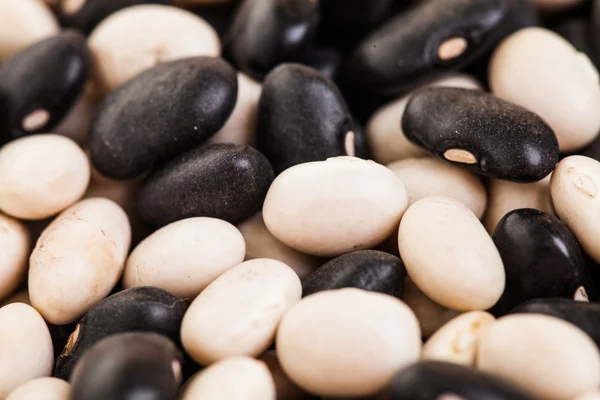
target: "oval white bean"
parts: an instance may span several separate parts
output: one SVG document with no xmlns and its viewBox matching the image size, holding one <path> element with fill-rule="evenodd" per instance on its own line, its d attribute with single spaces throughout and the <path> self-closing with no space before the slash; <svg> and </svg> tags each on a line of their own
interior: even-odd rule
<svg viewBox="0 0 600 400">
<path fill-rule="evenodd" d="M 30 381 L 20 386 L 10 393 L 6 400 L 32 400 L 36 399 L 45 400 L 69 400 L 70 388 L 69 383 L 61 379 L 50 377 L 42 377 Z"/>
<path fill-rule="evenodd" d="M 0 254 L 0 300 L 12 293 L 21 283 L 27 272 L 30 247 L 30 237 L 29 232 L 23 224 L 12 218 L 0 214 Z"/>
</svg>

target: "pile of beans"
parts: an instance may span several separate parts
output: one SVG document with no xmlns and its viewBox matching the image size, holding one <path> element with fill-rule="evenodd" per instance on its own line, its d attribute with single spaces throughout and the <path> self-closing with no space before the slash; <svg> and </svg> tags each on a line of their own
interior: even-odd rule
<svg viewBox="0 0 600 400">
<path fill-rule="evenodd" d="M 0 400 L 249 400 L 358 399 L 383 400 L 600 400 L 600 0 L 0 0 Z"/>
</svg>

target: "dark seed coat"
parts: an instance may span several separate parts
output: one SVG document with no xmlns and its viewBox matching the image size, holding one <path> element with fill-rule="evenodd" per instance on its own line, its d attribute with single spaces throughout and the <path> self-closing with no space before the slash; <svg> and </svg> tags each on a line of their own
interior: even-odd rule
<svg viewBox="0 0 600 400">
<path fill-rule="evenodd" d="M 41 41 L 29 47 L 10 58 L 0 67 L 0 142 L 5 142 L 26 135 L 49 131 L 60 122 L 69 111 L 82 92 L 88 77 L 90 65 L 90 56 L 85 37 L 76 31 L 68 30 Z M 42 127 L 29 132 L 22 127 L 23 119 L 38 108 L 49 112 L 50 118 Z"/>
<path fill-rule="evenodd" d="M 90 128 L 89 147 L 92 161 L 98 170 L 108 178 L 127 179 L 137 177 L 152 167 L 158 161 L 178 155 L 206 141 L 224 125 L 234 108 L 237 98 L 237 78 L 235 70 L 222 59 L 208 57 L 194 57 L 160 64 L 136 77 L 113 92 L 102 102 Z"/>
<path fill-rule="evenodd" d="M 155 226 L 162 226 L 181 219 L 202 216 L 222 219 L 234 224 L 238 223 L 253 215 L 261 206 L 274 176 L 273 169 L 263 154 L 249 146 L 233 144 L 212 144 L 197 148 L 180 156 L 158 169 L 143 182 L 136 197 L 136 209 L 143 220 Z"/>
<path fill-rule="evenodd" d="M 78 362 L 70 378 L 71 386 L 70 400 L 130 400 L 134 399 L 163 400 L 175 400 L 177 390 L 181 382 L 180 367 L 181 355 L 174 343 L 166 337 L 157 334 L 145 332 L 117 334 L 104 339 L 93 346 Z"/>
<path fill-rule="evenodd" d="M 384 293 L 397 297 L 401 296 L 402 283 L 406 275 L 406 270 L 401 260 L 397 257 L 384 252 L 373 250 L 361 250 L 340 256 L 322 265 L 305 278 L 302 283 L 303 297 L 321 291 L 352 287 L 370 291 Z"/>
<path fill-rule="evenodd" d="M 416 144 L 433 153 L 443 157 L 446 151 L 452 149 L 466 150 L 476 157 L 477 163 L 473 167 L 476 172 L 489 177 L 523 183 L 538 181 L 547 176 L 554 168 L 559 159 L 558 143 L 553 131 L 539 116 L 523 108 L 480 91 L 454 88 L 425 88 L 412 95 L 407 105 L 402 121 L 402 126 L 407 138 Z"/>
<path fill-rule="evenodd" d="M 75 365 L 89 349 L 102 339 L 114 334 L 135 331 L 143 331 L 152 332 L 166 336 L 177 343 L 179 339 L 180 326 L 188 304 L 182 299 L 156 287 L 136 287 L 119 292 L 105 299 L 90 309 L 82 318 L 56 362 L 55 371 L 55 376 L 64 379 L 68 379 Z"/>
</svg>

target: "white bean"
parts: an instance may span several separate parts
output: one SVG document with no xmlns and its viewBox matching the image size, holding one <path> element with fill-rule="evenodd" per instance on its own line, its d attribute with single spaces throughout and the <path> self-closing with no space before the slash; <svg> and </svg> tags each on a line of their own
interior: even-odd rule
<svg viewBox="0 0 600 400">
<path fill-rule="evenodd" d="M 61 379 L 50 377 L 42 377 L 30 381 L 20 386 L 10 393 L 6 400 L 32 400 L 36 399 L 43 400 L 69 400 L 70 388 L 69 383 Z"/>
<path fill-rule="evenodd" d="M 0 300 L 4 298 L 14 291 L 22 281 L 27 272 L 30 247 L 30 236 L 26 227 L 18 221 L 12 218 L 0 214 L 0 255 Z"/>
</svg>

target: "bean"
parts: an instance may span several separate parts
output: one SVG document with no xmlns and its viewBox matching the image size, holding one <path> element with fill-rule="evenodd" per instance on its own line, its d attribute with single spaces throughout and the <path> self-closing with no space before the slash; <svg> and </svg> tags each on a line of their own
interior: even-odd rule
<svg viewBox="0 0 600 400">
<path fill-rule="evenodd" d="M 58 124 L 66 115 L 82 92 L 87 79 L 90 66 L 90 57 L 84 36 L 74 31 L 67 30 L 28 47 L 7 60 L 0 68 L 0 105 L 3 109 L 0 127 L 0 141 L 5 142 L 12 139 L 34 133 L 47 132 Z M 40 70 L 40 65 L 45 66 Z"/>
<path fill-rule="evenodd" d="M 267 349 L 273 340 L 278 325 L 285 311 L 301 298 L 301 283 L 295 272 L 285 264 L 274 260 L 264 259 L 257 259 L 242 263 L 226 272 L 214 281 L 193 301 L 184 317 L 181 328 L 181 339 L 186 352 L 196 361 L 205 365 L 233 356 L 257 356 Z M 237 296 L 230 295 L 234 290 Z"/>
<path fill-rule="evenodd" d="M 123 287 L 153 286 L 161 288 L 185 299 L 193 299 L 214 280 L 226 271 L 244 261 L 245 249 L 244 237 L 234 226 L 224 221 L 211 218 L 201 217 L 180 220 L 163 227 L 146 238 L 133 250 L 126 263 L 123 279 Z"/>
<path fill-rule="evenodd" d="M 224 399 L 239 400 L 276 400 L 275 387 L 272 376 L 264 363 L 248 357 L 231 357 L 220 361 L 205 369 L 193 377 L 183 395 L 182 400 Z"/>
<path fill-rule="evenodd" d="M 174 400 L 177 389 L 181 381 L 181 356 L 175 345 L 166 337 L 152 333 L 141 332 L 113 335 L 99 342 L 86 352 L 77 364 L 70 379 L 72 387 L 71 400 L 131 399 L 143 395 L 150 399 Z"/>
<path fill-rule="evenodd" d="M 322 265 L 309 275 L 302 282 L 302 293 L 304 297 L 322 291 L 351 287 L 391 295 L 399 298 L 401 294 L 402 283 L 407 271 L 398 257 L 380 251 L 370 250 L 361 250 L 342 255 Z"/>
<path fill-rule="evenodd" d="M 248 146 L 222 143 L 199 147 L 181 155 L 168 163 L 157 168 L 142 184 L 136 198 L 136 210 L 144 221 L 156 226 L 163 226 L 184 218 L 195 217 L 210 217 L 222 219 L 233 224 L 240 222 L 254 214 L 260 207 L 263 202 L 269 186 L 273 180 L 273 170 L 267 159 L 258 151 Z"/>
<path fill-rule="evenodd" d="M 298 60 L 309 47 L 314 37 L 319 20 L 319 4 L 311 0 L 245 0 L 237 11 L 232 24 L 223 41 L 224 51 L 228 58 L 243 72 L 255 79 L 261 80 L 275 67 L 283 62 L 294 61 Z"/>
<path fill-rule="evenodd" d="M 0 248 L 2 251 L 0 254 L 0 300 L 4 299 L 18 287 L 27 273 L 30 247 L 30 235 L 28 229 L 20 222 L 12 218 L 0 214 Z"/>
<path fill-rule="evenodd" d="M 63 325 L 77 320 L 89 309 L 109 294 L 121 275 L 130 243 L 131 233 L 127 217 L 121 208 L 110 200 L 98 198 L 80 201 L 63 212 L 46 228 L 38 240 L 31 256 L 28 283 L 29 292 L 32 304 L 48 322 L 58 325 Z"/>
<path fill-rule="evenodd" d="M 7 214 L 18 218 L 32 220 L 39 220 L 54 216 L 73 204 L 83 196 L 90 180 L 90 167 L 86 155 L 76 143 L 69 139 L 58 135 L 50 134 L 29 136 L 14 141 L 0 148 L 0 190 L 3 194 L 0 198 L 0 209 Z"/>
<path fill-rule="evenodd" d="M 367 249 L 380 243 L 392 234 L 406 208 L 406 192 L 402 183 L 389 169 L 373 162 L 351 157 L 336 157 L 324 161 L 301 164 L 288 169 L 277 177 L 269 189 L 263 208 L 263 218 L 268 229 L 276 238 L 291 247 L 308 254 L 333 257 L 355 250 Z M 387 193 L 383 198 L 380 193 Z"/>
<path fill-rule="evenodd" d="M 587 56 L 579 52 L 564 39 L 557 34 L 541 28 L 528 28 L 515 33 L 505 40 L 495 51 L 491 61 L 489 75 L 491 88 L 494 94 L 506 100 L 531 110 L 543 118 L 554 131 L 557 136 L 561 152 L 569 152 L 588 145 L 597 135 L 600 128 L 600 116 L 595 112 L 600 106 L 600 92 L 598 72 Z M 548 100 L 557 98 L 568 99 L 568 101 L 556 103 Z M 544 67 L 551 64 L 552 68 Z"/>
<path fill-rule="evenodd" d="M 52 341 L 47 326 L 38 312 L 30 306 L 20 303 L 13 303 L 0 308 L 0 352 L 2 356 L 0 360 L 0 398 L 6 398 L 9 393 L 21 385 L 33 379 L 50 375 L 52 371 L 53 357 Z"/>
<path fill-rule="evenodd" d="M 353 121 L 343 97 L 333 82 L 320 73 L 310 68 L 296 64 L 284 64 L 273 70 L 265 79 L 259 105 L 257 125 L 257 146 L 265 154 L 272 164 L 276 173 L 280 173 L 286 169 L 295 165 L 312 161 L 322 161 L 330 157 L 346 155 L 354 156 L 357 151 L 357 141 L 353 131 Z"/>
<path fill-rule="evenodd" d="M 478 368 L 508 380 L 531 392 L 536 397 L 550 400 L 569 399 L 581 393 L 596 389 L 600 383 L 600 354 L 594 342 L 582 331 L 573 325 L 554 317 L 543 315 L 529 315 L 517 314 L 503 317 L 483 333 L 479 343 L 477 362 Z"/>
<path fill-rule="evenodd" d="M 258 359 L 263 362 L 264 362 L 272 375 L 276 391 L 277 399 L 296 400 L 314 400 L 314 397 L 300 388 L 292 381 L 287 376 L 281 367 L 275 350 L 268 350 Z"/>
<path fill-rule="evenodd" d="M 393 400 L 475 400 L 486 399 L 509 400 L 533 400 L 533 397 L 507 382 L 492 375 L 478 371 L 472 368 L 444 362 L 424 361 L 413 365 L 402 370 L 395 376 L 388 392 L 388 399 Z"/>
<path fill-rule="evenodd" d="M 69 400 L 70 386 L 71 385 L 63 380 L 49 377 L 44 377 L 40 378 L 34 379 L 20 386 L 11 392 L 5 400 L 30 400 L 34 399 L 55 400 Z"/>
<path fill-rule="evenodd" d="M 376 393 L 388 384 L 397 370 L 418 359 L 421 347 L 419 326 L 415 316 L 403 302 L 389 295 L 349 288 L 322 292 L 306 297 L 286 313 L 278 329 L 276 344 L 280 363 L 287 375 L 303 389 L 321 396 L 357 396 L 362 397 Z"/>
<path fill-rule="evenodd" d="M 220 52 L 220 44 L 216 32 L 204 20 L 189 12 L 170 6 L 146 4 L 125 8 L 112 14 L 95 27 L 89 36 L 88 43 L 95 59 L 95 82 L 99 85 L 99 89 L 107 93 L 144 71 L 160 63 L 195 56 L 218 56 Z M 197 40 L 189 40 L 190 36 Z"/>
<path fill-rule="evenodd" d="M 571 400 L 600 400 L 600 391 L 594 391 L 596 392 L 591 392 L 585 393 L 575 397 Z"/>
<path fill-rule="evenodd" d="M 495 319 L 491 314 L 481 311 L 472 311 L 458 316 L 446 323 L 431 336 L 423 346 L 422 359 L 443 361 L 470 366 L 475 364 L 477 346 L 482 332 L 494 323 Z"/>
<path fill-rule="evenodd" d="M 500 221 L 493 234 L 493 240 L 502 258 L 506 274 L 506 289 L 494 309 L 496 313 L 503 314 L 524 301 L 535 298 L 562 297 L 583 301 L 596 298 L 597 294 L 584 258 L 572 233 L 558 218 L 538 210 L 530 209 L 519 209 L 510 212 Z"/>
<path fill-rule="evenodd" d="M 449 161 L 469 166 L 479 173 L 489 177 L 524 183 L 539 181 L 551 172 L 558 161 L 558 147 L 556 138 L 553 132 L 539 116 L 525 109 L 482 92 L 455 88 L 425 88 L 414 94 L 409 100 L 402 121 L 403 129 L 408 139 L 429 151 Z"/>
<path fill-rule="evenodd" d="M 505 288 L 505 273 L 499 253 L 491 239 L 475 215 L 462 203 L 446 197 L 429 197 L 414 203 L 406 212 L 400 225 L 398 241 L 400 253 L 411 279 L 428 297 L 442 305 L 455 310 L 465 311 L 486 309 L 496 304 Z"/>
<path fill-rule="evenodd" d="M 443 196 L 455 199 L 463 203 L 480 219 L 486 209 L 487 197 L 485 188 L 478 177 L 473 173 L 467 170 L 435 158 L 425 157 L 421 158 L 407 158 L 387 165 L 404 184 L 407 192 L 409 206 L 421 199 L 433 196 Z"/>
<path fill-rule="evenodd" d="M 102 339 L 111 335 L 133 331 L 144 331 L 158 333 L 178 342 L 181 322 L 188 305 L 180 298 L 158 288 L 152 287 L 138 287 L 121 291 L 103 300 L 90 309 L 79 322 L 59 357 L 57 358 L 54 375 L 63 379 L 68 379 L 75 365 L 89 349 Z"/>
<path fill-rule="evenodd" d="M 553 174 L 550 188 L 552 200 L 558 216 L 566 224 L 577 239 L 584 250 L 596 261 L 600 261 L 600 247 L 598 243 L 600 232 L 595 224 L 600 199 L 597 195 L 598 187 L 600 187 L 600 163 L 590 158 L 579 156 L 573 156 L 563 159 L 557 166 Z"/>
</svg>

